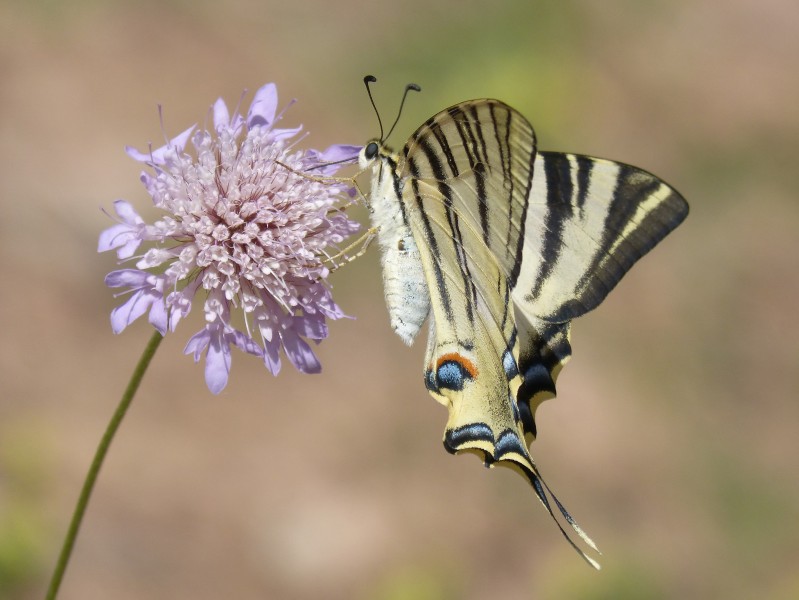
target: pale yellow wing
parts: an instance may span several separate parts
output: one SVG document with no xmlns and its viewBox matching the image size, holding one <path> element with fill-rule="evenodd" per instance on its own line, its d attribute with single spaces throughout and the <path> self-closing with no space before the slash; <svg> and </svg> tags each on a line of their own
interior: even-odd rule
<svg viewBox="0 0 799 600">
<path fill-rule="evenodd" d="M 448 451 L 477 453 L 488 465 L 509 466 L 525 477 L 554 519 L 545 484 L 526 446 L 535 436 L 534 410 L 541 401 L 555 395 L 555 378 L 570 355 L 569 320 L 596 307 L 633 264 L 685 218 L 688 205 L 674 190 L 647 172 L 617 163 L 561 153 L 538 153 L 532 127 L 519 113 L 497 100 L 476 100 L 458 104 L 432 117 L 415 132 L 396 159 L 395 182 L 402 195 L 403 213 L 415 239 L 431 299 L 431 330 L 425 369 L 425 382 L 432 395 L 450 409 L 444 440 Z M 558 510 L 587 544 L 596 548 L 553 495 Z M 569 540 L 590 564 L 598 566 Z"/>
<path fill-rule="evenodd" d="M 431 305 L 431 325 L 425 369 L 425 383 L 432 396 L 448 408 L 449 416 L 444 435 L 444 446 L 452 453 L 468 452 L 476 454 L 489 466 L 501 465 L 514 469 L 532 485 L 539 499 L 554 519 L 555 515 L 547 495 L 548 490 L 527 448 L 523 421 L 515 398 L 523 381 L 518 369 L 519 343 L 510 292 L 504 272 L 475 227 L 452 209 L 441 189 L 442 181 L 414 178 L 407 181 L 403 194 L 411 228 L 418 243 L 423 269 L 430 289 Z M 551 495 L 557 507 L 570 525 L 592 548 L 597 549 L 557 499 Z M 592 566 L 599 566 L 573 542 L 555 518 L 564 536 Z"/>
<path fill-rule="evenodd" d="M 504 272 L 516 312 L 520 348 L 518 366 L 524 380 L 516 397 L 528 443 L 536 436 L 535 409 L 542 401 L 555 396 L 555 381 L 560 370 L 570 356 L 569 321 L 597 307 L 631 267 L 686 217 L 689 206 L 675 190 L 650 173 L 622 163 L 572 154 L 537 151 L 534 130 L 524 117 L 501 101 L 485 99 L 463 102 L 432 117 L 415 132 L 402 151 L 403 175 L 445 184 L 440 190 L 446 206 L 459 220 L 449 227 L 455 236 L 467 223 Z M 467 280 L 466 289 L 474 294 Z"/>
</svg>

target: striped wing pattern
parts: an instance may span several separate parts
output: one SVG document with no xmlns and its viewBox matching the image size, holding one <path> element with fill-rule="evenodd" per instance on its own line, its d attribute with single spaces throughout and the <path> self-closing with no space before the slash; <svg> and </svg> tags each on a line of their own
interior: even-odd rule
<svg viewBox="0 0 799 600">
<path fill-rule="evenodd" d="M 517 397 L 528 441 L 532 441 L 536 433 L 534 418 L 536 408 L 544 400 L 554 397 L 557 374 L 570 356 L 569 321 L 597 307 L 633 264 L 683 221 L 688 212 L 688 204 L 675 190 L 650 173 L 622 163 L 572 154 L 540 151 L 535 160 L 533 184 L 526 211 L 524 245 L 521 268 L 512 295 L 519 321 L 528 324 L 519 328 L 522 341 L 519 367 L 525 380 Z"/>
<path fill-rule="evenodd" d="M 526 119 L 513 109 L 500 101 L 483 99 L 464 102 L 439 113 L 422 125 L 403 148 L 405 175 L 416 177 L 411 169 L 414 164 L 419 171 L 418 175 L 434 182 L 445 182 L 442 191 L 462 226 L 469 227 L 488 249 L 506 274 L 510 287 L 514 287 L 521 268 L 527 200 L 532 189 L 536 152 L 536 139 L 532 127 Z"/>
<path fill-rule="evenodd" d="M 451 409 L 445 436 L 445 447 L 454 452 L 470 450 L 482 455 L 486 462 L 510 461 L 530 469 L 532 464 L 524 442 L 524 430 L 515 398 L 521 382 L 518 369 L 519 347 L 514 312 L 510 299 L 513 283 L 511 275 L 519 271 L 524 240 L 523 229 L 526 200 L 531 190 L 536 141 L 531 126 L 510 108 L 496 101 L 480 100 L 459 104 L 431 118 L 413 135 L 401 153 L 402 202 L 417 244 L 432 297 L 431 339 L 428 345 L 426 380 L 429 390 Z"/>
<path fill-rule="evenodd" d="M 536 432 L 533 416 L 540 401 L 554 396 L 556 375 L 570 356 L 569 321 L 596 307 L 633 264 L 684 219 L 688 205 L 675 191 L 649 173 L 618 163 L 576 155 L 537 151 L 534 130 L 524 117 L 501 101 L 484 99 L 464 102 L 439 113 L 421 125 L 398 155 L 388 159 L 401 200 L 401 212 L 415 240 L 430 295 L 430 329 L 424 379 L 431 394 L 450 409 L 443 443 L 450 452 L 470 452 L 479 455 L 487 465 L 509 466 L 524 476 L 554 519 L 550 498 L 567 522 L 590 547 L 597 549 L 545 485 L 527 447 Z M 565 537 L 591 565 L 599 565 L 576 546 L 556 520 Z"/>
<path fill-rule="evenodd" d="M 514 300 L 527 312 L 549 322 L 562 323 L 582 315 L 599 305 L 632 265 L 680 223 L 687 216 L 688 205 L 676 191 L 650 173 L 622 163 L 565 153 L 540 152 L 535 161 L 535 175 L 526 214 L 522 275 L 515 283 Z"/>
<path fill-rule="evenodd" d="M 523 419 L 516 397 L 524 381 L 519 371 L 520 346 L 511 294 L 513 279 L 520 272 L 525 203 L 532 186 L 535 144 L 531 126 L 501 102 L 480 101 L 459 105 L 434 117 L 413 136 L 402 152 L 402 202 L 419 249 L 424 272 L 431 292 L 431 330 L 426 361 L 425 382 L 431 394 L 450 409 L 443 443 L 448 451 L 477 453 L 489 466 L 500 465 L 519 471 L 532 486 L 546 509 L 555 517 L 545 485 L 527 449 Z M 553 495 L 552 499 L 567 521 L 591 548 L 597 549 Z M 565 537 L 590 564 L 598 566 L 572 541 L 556 519 Z"/>
</svg>

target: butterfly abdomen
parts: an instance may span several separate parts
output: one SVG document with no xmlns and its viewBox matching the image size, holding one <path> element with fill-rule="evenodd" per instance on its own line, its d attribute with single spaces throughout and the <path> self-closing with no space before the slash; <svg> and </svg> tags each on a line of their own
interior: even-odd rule
<svg viewBox="0 0 799 600">
<path fill-rule="evenodd" d="M 411 345 L 418 332 L 428 315 L 430 308 L 430 297 L 423 270 L 418 248 L 406 220 L 401 203 L 395 192 L 395 182 L 389 169 L 383 169 L 383 177 L 376 175 L 371 198 L 371 218 L 373 225 L 377 230 L 378 243 L 380 248 L 385 300 L 388 308 L 391 326 L 406 344 Z"/>
</svg>

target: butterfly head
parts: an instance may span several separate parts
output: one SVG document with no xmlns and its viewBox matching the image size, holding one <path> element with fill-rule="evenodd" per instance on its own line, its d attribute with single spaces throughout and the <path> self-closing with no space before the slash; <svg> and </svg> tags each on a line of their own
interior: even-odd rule
<svg viewBox="0 0 799 600">
<path fill-rule="evenodd" d="M 374 167 L 377 163 L 392 156 L 392 150 L 383 144 L 381 140 L 377 139 L 373 139 L 364 145 L 359 154 L 358 161 L 361 169 L 368 169 Z"/>
</svg>

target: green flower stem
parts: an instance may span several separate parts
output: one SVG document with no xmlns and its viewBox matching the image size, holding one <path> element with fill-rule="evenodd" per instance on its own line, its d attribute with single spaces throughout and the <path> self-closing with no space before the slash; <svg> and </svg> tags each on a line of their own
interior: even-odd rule
<svg viewBox="0 0 799 600">
<path fill-rule="evenodd" d="M 60 555 L 50 582 L 46 600 L 55 600 L 75 543 L 80 526 L 101 467 L 111 443 L 151 361 L 163 337 L 157 330 L 149 341 L 134 371 L 118 406 L 100 442 L 82 488 Z"/>
</svg>

